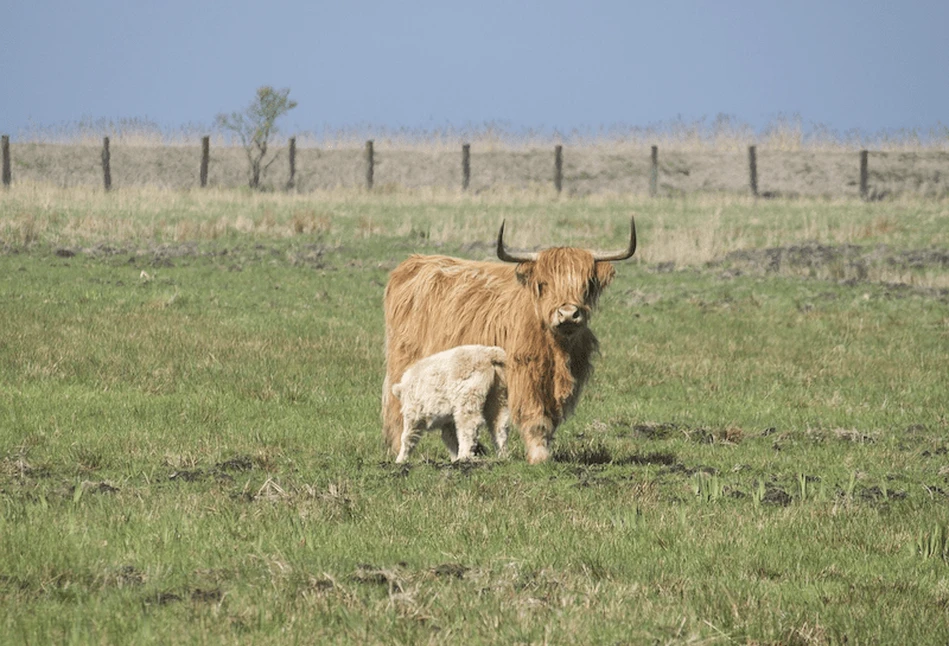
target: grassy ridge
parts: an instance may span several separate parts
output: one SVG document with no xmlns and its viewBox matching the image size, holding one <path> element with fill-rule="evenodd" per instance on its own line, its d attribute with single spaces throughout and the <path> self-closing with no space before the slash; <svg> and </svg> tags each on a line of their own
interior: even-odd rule
<svg viewBox="0 0 949 646">
<path fill-rule="evenodd" d="M 944 203 L 754 202 L 708 198 L 673 202 L 594 199 L 556 201 L 530 195 L 472 199 L 408 193 L 374 198 L 341 192 L 312 197 L 147 192 L 111 194 L 18 189 L 2 195 L 0 294 L 0 631 L 14 642 L 117 643 L 335 643 L 556 642 L 938 643 L 946 640 L 949 417 L 946 411 L 949 310 L 945 288 L 946 211 Z M 411 251 L 485 258 L 498 220 L 508 218 L 514 246 L 549 241 L 615 247 L 631 209 L 639 215 L 641 260 L 622 264 L 593 321 L 604 351 L 575 418 L 562 427 L 551 463 L 530 469 L 515 438 L 512 459 L 452 467 L 437 437 L 425 437 L 408 468 L 383 459 L 378 412 L 382 367 L 381 297 L 388 271 Z"/>
</svg>

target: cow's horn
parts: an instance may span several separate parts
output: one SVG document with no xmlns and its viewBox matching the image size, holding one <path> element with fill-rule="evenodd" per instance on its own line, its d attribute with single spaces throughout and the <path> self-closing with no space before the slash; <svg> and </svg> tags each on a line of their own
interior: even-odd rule
<svg viewBox="0 0 949 646">
<path fill-rule="evenodd" d="M 630 258 L 635 253 L 637 242 L 635 223 L 635 218 L 631 215 L 630 226 L 630 238 L 628 248 L 624 251 L 612 253 L 594 253 L 594 261 L 620 261 Z"/>
<path fill-rule="evenodd" d="M 630 237 L 629 244 L 627 249 L 619 252 L 605 253 L 593 253 L 594 260 L 598 262 L 607 261 L 618 261 L 625 260 L 633 256 L 637 245 L 637 241 L 634 216 L 631 216 L 630 225 Z M 498 234 L 497 249 L 497 254 L 499 259 L 506 262 L 514 262 L 518 263 L 523 262 L 535 261 L 539 255 L 535 252 L 525 252 L 518 254 L 511 253 L 506 250 L 503 242 L 504 224 L 503 220 Z"/>
<path fill-rule="evenodd" d="M 503 241 L 504 225 L 503 220 L 498 234 L 497 247 L 497 255 L 500 260 L 507 262 L 512 262 L 516 263 L 533 261 L 537 259 L 538 254 L 535 252 L 525 252 L 517 255 L 510 253 L 505 249 Z"/>
</svg>

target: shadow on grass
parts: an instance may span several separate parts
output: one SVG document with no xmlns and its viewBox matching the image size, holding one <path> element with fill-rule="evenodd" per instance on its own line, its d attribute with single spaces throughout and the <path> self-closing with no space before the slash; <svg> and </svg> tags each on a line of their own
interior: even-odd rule
<svg viewBox="0 0 949 646">
<path fill-rule="evenodd" d="M 670 452 L 656 452 L 644 454 L 637 453 L 633 454 L 617 455 L 608 447 L 602 444 L 596 443 L 584 445 L 571 445 L 555 448 L 552 458 L 554 462 L 584 466 L 609 465 L 625 466 L 630 465 L 644 466 L 649 465 L 671 466 L 678 463 L 677 456 Z"/>
</svg>

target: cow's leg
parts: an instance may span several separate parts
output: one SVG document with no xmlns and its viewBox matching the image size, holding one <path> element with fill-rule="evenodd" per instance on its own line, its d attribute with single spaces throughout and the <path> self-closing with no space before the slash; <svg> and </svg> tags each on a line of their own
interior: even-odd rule
<svg viewBox="0 0 949 646">
<path fill-rule="evenodd" d="M 527 461 L 531 464 L 538 464 L 546 461 L 550 454 L 550 445 L 553 438 L 555 428 L 551 420 L 546 417 L 541 417 L 529 421 L 521 426 L 522 435 L 527 453 Z"/>
<path fill-rule="evenodd" d="M 391 393 L 391 378 L 387 375 L 384 381 L 382 413 L 383 421 L 383 440 L 390 453 L 401 454 L 401 438 L 404 434 L 404 427 L 400 401 Z"/>
<path fill-rule="evenodd" d="M 508 408 L 504 407 L 499 410 L 493 421 L 492 433 L 497 452 L 500 457 L 504 457 L 507 455 L 506 444 L 509 436 L 510 420 L 510 412 Z"/>
<path fill-rule="evenodd" d="M 491 432 L 492 439 L 498 455 L 502 457 L 506 455 L 506 444 L 509 435 L 510 421 L 510 411 L 508 404 L 507 392 L 506 388 L 494 386 L 489 393 L 484 404 L 484 419 Z"/>
</svg>

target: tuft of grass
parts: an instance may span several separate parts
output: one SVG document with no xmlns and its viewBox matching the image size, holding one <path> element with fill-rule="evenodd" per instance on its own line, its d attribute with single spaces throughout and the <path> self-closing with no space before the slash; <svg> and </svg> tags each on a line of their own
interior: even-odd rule
<svg viewBox="0 0 949 646">
<path fill-rule="evenodd" d="M 693 492 L 702 502 L 709 503 L 719 501 L 724 495 L 724 487 L 720 479 L 717 474 L 701 471 L 694 474 L 692 481 L 692 488 Z"/>
<path fill-rule="evenodd" d="M 915 553 L 923 558 L 935 558 L 944 561 L 949 561 L 949 527 L 944 524 L 938 524 L 928 531 L 922 530 L 918 533 L 915 543 Z"/>
</svg>

